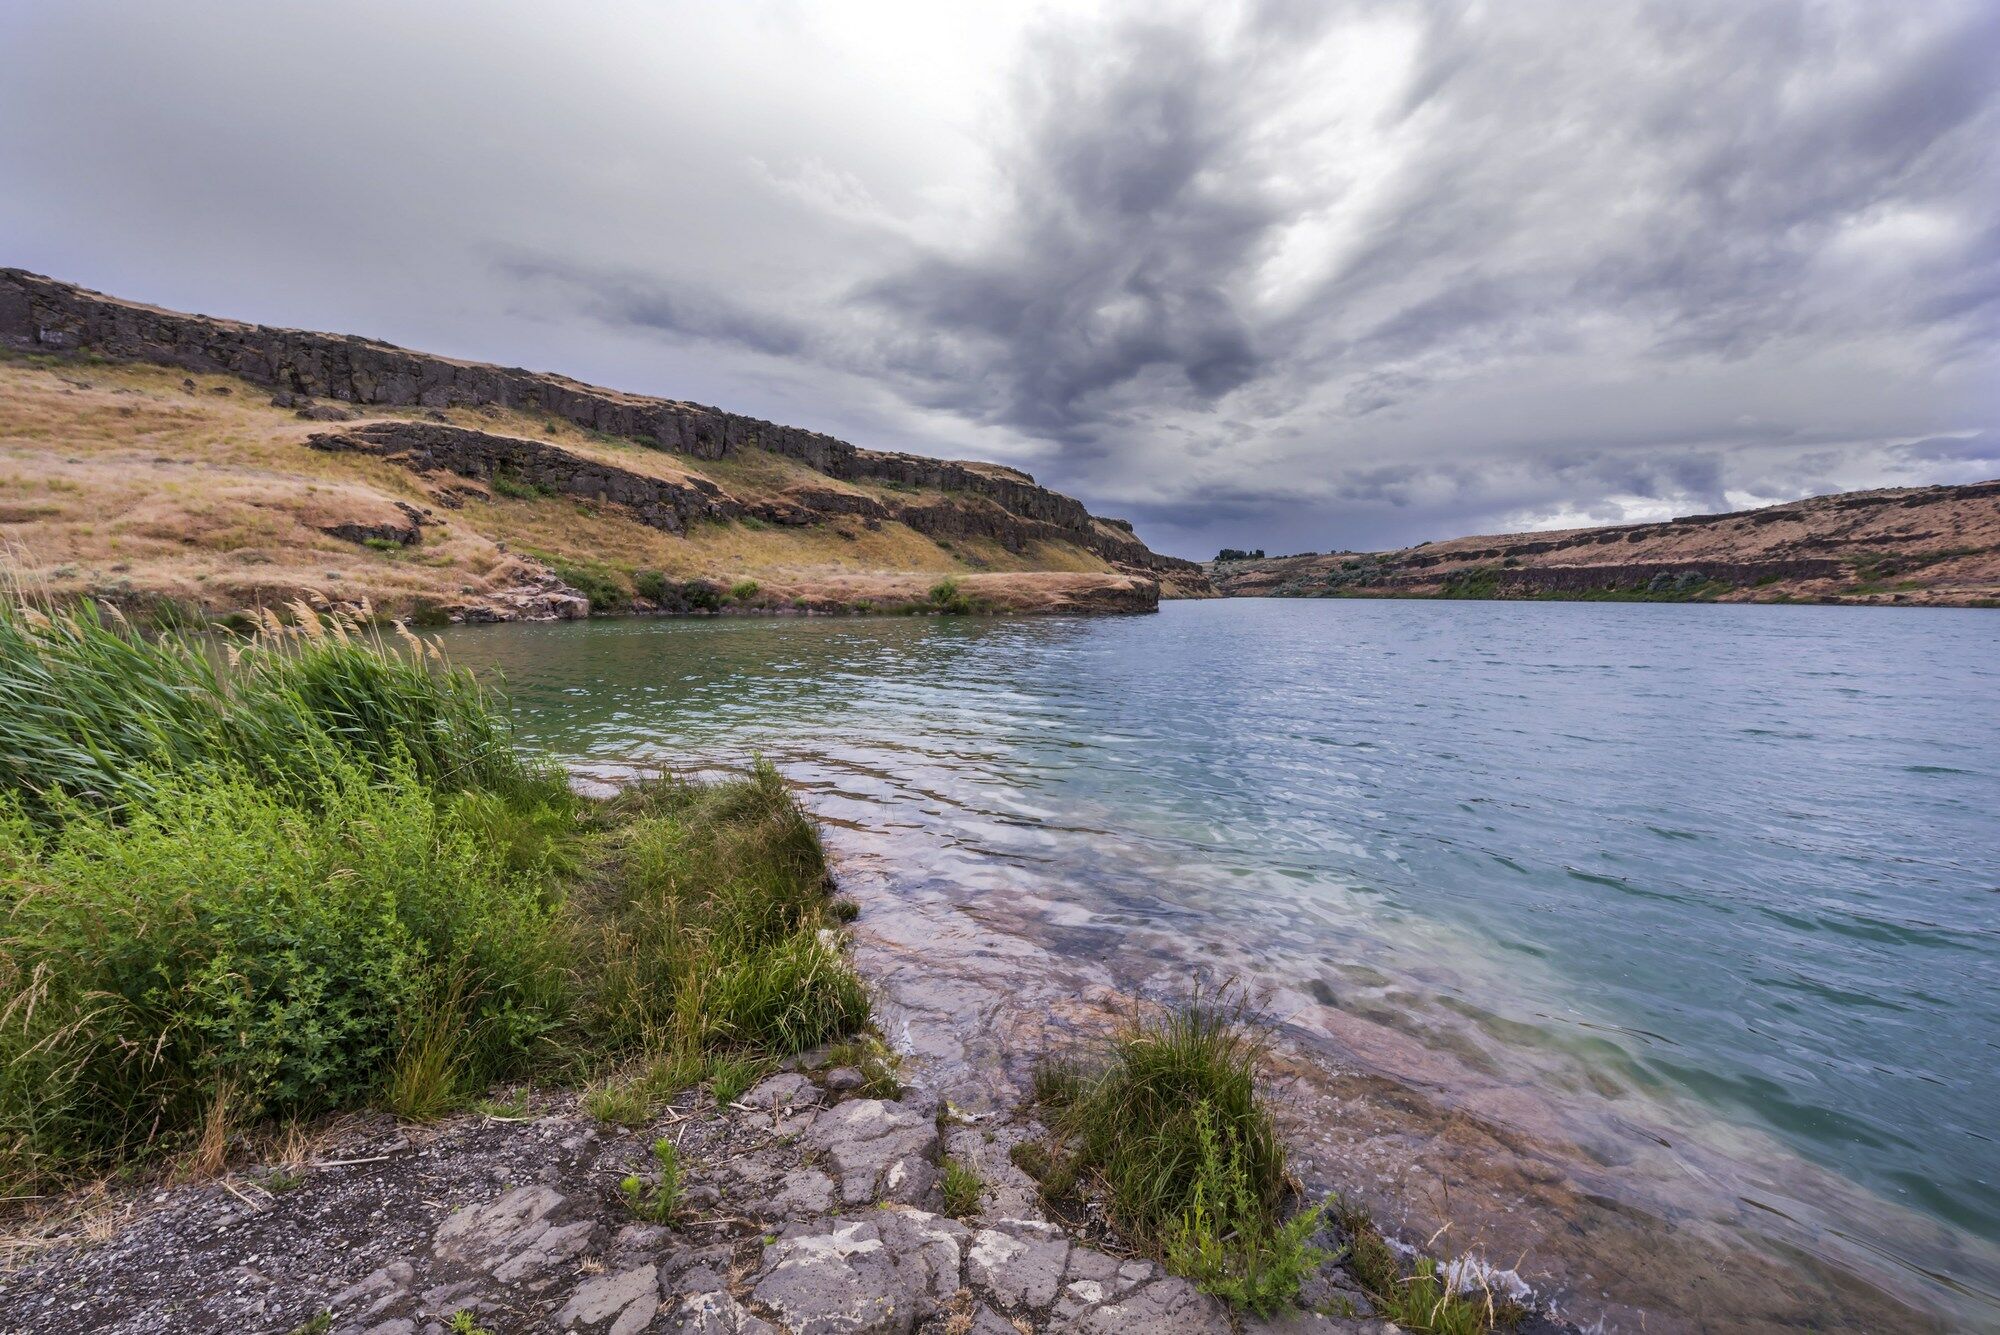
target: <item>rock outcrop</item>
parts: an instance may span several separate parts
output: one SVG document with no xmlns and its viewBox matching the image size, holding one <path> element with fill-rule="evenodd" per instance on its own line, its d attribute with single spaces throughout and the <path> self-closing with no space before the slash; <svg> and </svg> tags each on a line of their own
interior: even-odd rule
<svg viewBox="0 0 2000 1335">
<path fill-rule="evenodd" d="M 55 1247 L 0 1278 L 0 1326 L 49 1334 L 329 1330 L 334 1335 L 449 1335 L 454 1318 L 481 1329 L 605 1335 L 873 1335 L 1074 1333 L 1078 1335 L 1275 1335 L 1279 1332 L 1394 1335 L 1387 1323 L 1297 1311 L 1271 1324 L 1240 1316 L 1152 1261 L 1117 1256 L 1072 1236 L 1038 1211 L 1032 1182 L 1008 1161 L 1006 1146 L 1033 1128 L 951 1128 L 934 1095 L 913 1089 L 892 1100 L 841 1096 L 824 1071 L 773 1075 L 728 1107 L 693 1092 L 661 1123 L 638 1132 L 593 1122 L 570 1096 L 543 1097 L 529 1117 L 460 1117 L 435 1130 L 399 1126 L 386 1116 L 359 1124 L 303 1165 L 164 1190 L 97 1245 Z M 625 1174 L 649 1172 L 651 1137 L 676 1140 L 682 1202 L 666 1223 L 633 1216 L 616 1187 Z M 963 1220 L 942 1215 L 937 1166 L 946 1152 L 973 1166 L 987 1182 L 980 1211 Z M 1324 1274 L 1343 1310 L 1367 1305 L 1333 1262 Z"/>
<path fill-rule="evenodd" d="M 429 408 L 492 406 L 547 414 L 582 427 L 702 460 L 718 460 L 751 446 L 791 459 L 831 478 L 937 490 L 985 502 L 995 510 L 1054 533 L 1129 572 L 1152 574 L 1172 591 L 1196 597 L 1211 592 L 1197 564 L 1154 553 L 1138 540 L 1127 523 L 1092 517 L 1080 502 L 1037 485 L 1030 475 L 1007 467 L 868 450 L 820 433 L 729 413 L 715 407 L 610 390 L 554 374 L 454 360 L 359 337 L 285 329 L 170 311 L 128 302 L 18 269 L 0 269 L 0 344 L 27 351 L 80 352 L 236 376 L 302 402 Z M 937 533 L 971 523 L 977 507 L 951 506 L 931 518 Z"/>
</svg>

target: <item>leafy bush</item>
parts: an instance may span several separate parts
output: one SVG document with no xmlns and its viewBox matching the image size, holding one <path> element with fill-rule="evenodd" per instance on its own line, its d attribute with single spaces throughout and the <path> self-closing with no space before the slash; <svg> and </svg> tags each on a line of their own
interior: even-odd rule
<svg viewBox="0 0 2000 1335">
<path fill-rule="evenodd" d="M 633 573 L 632 581 L 634 594 L 658 605 L 663 605 L 668 602 L 670 586 L 664 572 L 656 570 L 640 570 Z"/>
<path fill-rule="evenodd" d="M 927 592 L 927 602 L 934 611 L 949 615 L 963 615 L 975 612 L 979 609 L 975 601 L 965 594 L 956 578 L 947 577 L 936 584 Z"/>
<path fill-rule="evenodd" d="M 552 488 L 523 478 L 515 473 L 502 469 L 494 472 L 489 484 L 494 493 L 508 498 L 530 500 L 550 497 L 557 494 Z"/>
<path fill-rule="evenodd" d="M 170 1143 L 194 1130 L 223 1088 L 245 1115 L 311 1113 L 371 1098 L 423 1035 L 412 1019 L 429 1014 L 450 1043 L 434 1050 L 434 1084 L 485 1083 L 521 1061 L 564 1013 L 558 937 L 539 881 L 505 872 L 406 767 L 384 779 L 352 763 L 328 769 L 307 807 L 246 775 L 206 773 L 188 782 L 156 775 L 124 818 L 67 804 L 54 832 L 38 829 L 11 800 L 0 824 L 0 890 L 7 912 L 0 975 L 0 1179 L 15 1185 Z"/>
<path fill-rule="evenodd" d="M 407 630 L 403 651 L 298 605 L 290 628 L 266 614 L 255 638 L 218 656 L 180 638 L 142 639 L 87 607 L 65 614 L 0 604 L 0 1195 L 198 1142 L 200 1163 L 219 1168 L 238 1122 L 376 1102 L 408 1118 L 435 1118 L 502 1076 L 541 1069 L 587 1079 L 616 1064 L 637 1071 L 596 1085 L 585 1100 L 599 1115 L 642 1122 L 655 1102 L 707 1074 L 723 1094 L 778 1057 L 854 1031 L 867 1020 L 868 997 L 833 936 L 829 880 L 816 831 L 769 766 L 733 783 L 640 785 L 615 803 L 586 809 L 549 765 L 520 758 L 497 700 Z"/>
<path fill-rule="evenodd" d="M 730 598 L 740 603 L 748 601 L 756 596 L 760 591 L 760 585 L 756 580 L 746 578 L 738 581 L 732 585 L 729 591 Z"/>
<path fill-rule="evenodd" d="M 543 557 L 559 579 L 589 599 L 592 614 L 610 613 L 621 610 L 629 604 L 630 596 L 626 583 L 616 570 L 599 562 L 551 557 Z"/>
</svg>

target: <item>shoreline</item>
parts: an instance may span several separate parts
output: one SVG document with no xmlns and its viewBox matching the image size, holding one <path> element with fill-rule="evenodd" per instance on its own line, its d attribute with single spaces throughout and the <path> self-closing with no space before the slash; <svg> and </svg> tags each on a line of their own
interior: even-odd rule
<svg viewBox="0 0 2000 1335">
<path fill-rule="evenodd" d="M 1309 1195 L 1331 1193 L 1363 1203 L 1387 1233 L 1453 1255 L 1470 1254 L 1502 1273 L 1516 1272 L 1560 1328 L 1671 1332 L 1763 1330 L 1816 1309 L 1821 1329 L 1863 1332 L 1944 1330 L 1945 1322 L 1862 1277 L 1796 1252 L 1792 1263 L 1818 1269 L 1819 1279 L 1802 1281 L 1737 1238 L 1704 1230 L 1695 1219 L 1643 1214 L 1608 1193 L 1621 1167 L 1597 1160 L 1535 1107 L 1539 1100 L 1493 1083 L 1447 1096 L 1456 1077 L 1406 1035 L 1366 1024 L 1348 1035 L 1301 1025 L 1310 998 L 1264 990 L 1258 1005 L 1278 1036 L 1269 1071 L 1275 1111 Z M 972 913 L 939 897 L 913 906 L 880 854 L 847 855 L 837 834 L 829 844 L 841 861 L 843 883 L 864 907 L 855 925 L 858 967 L 886 985 L 885 1028 L 936 1067 L 953 1073 L 952 1095 L 1004 1107 L 1030 1080 L 1034 1054 L 1086 1045 L 1147 999 L 1170 995 L 1183 974 L 1178 963 L 1114 970 L 1107 960 L 1059 954 L 1001 916 Z"/>
<path fill-rule="evenodd" d="M 1220 1302 L 1152 1260 L 1089 1205 L 1081 1215 L 1045 1196 L 1021 1149 L 1053 1134 L 1028 1089 L 1035 1066 L 1063 1053 L 1101 1043 L 1117 1019 L 1100 1002 L 1095 1032 L 1010 1053 L 1015 1071 L 996 1082 L 955 1080 L 892 971 L 868 963 L 884 938 L 870 936 L 864 908 L 846 946 L 873 997 L 874 1025 L 892 1036 L 878 1073 L 848 1067 L 855 1044 L 823 1045 L 780 1064 L 743 1093 L 710 1098 L 701 1084 L 678 1090 L 638 1121 L 606 1121 L 589 1092 L 560 1085 L 501 1083 L 468 1098 L 470 1108 L 415 1122 L 374 1108 L 336 1114 L 250 1143 L 211 1168 L 37 1198 L 0 1266 L 0 1331 L 139 1335 L 172 1320 L 181 1328 L 270 1330 L 274 1335 L 448 1335 L 447 1310 L 493 1322 L 492 1335 L 552 1318 L 565 1330 L 1205 1333 L 1206 1335 L 1396 1335 L 1345 1267 L 1356 1225 L 1328 1222 L 1321 1236 L 1332 1258 L 1300 1297 L 1307 1304 L 1262 1317 Z M 649 1139 L 665 1131 L 684 1207 L 668 1228 L 636 1225 L 606 1184 L 619 1165 L 643 1164 Z M 1466 1284 L 1532 1305 L 1533 1291 L 1508 1270 L 1470 1264 Z M 1576 1328 L 1530 1305 L 1503 1324 L 1526 1335 L 1562 1335 Z M 924 1258 L 914 1286 L 900 1263 L 873 1269 L 855 1261 L 878 1249 Z M 609 803 L 624 787 L 573 774 L 572 786 L 591 802 Z M 825 893 L 847 897 L 852 888 L 837 867 Z M 968 1173 L 974 1196 L 949 1186 L 949 1172 Z"/>
<path fill-rule="evenodd" d="M 913 905 L 894 888 L 892 871 L 839 851 L 837 835 L 832 859 L 838 894 L 858 899 L 862 911 L 849 929 L 853 962 L 873 993 L 876 1022 L 895 1054 L 896 1082 L 905 1090 L 885 1106 L 909 1105 L 940 1128 L 904 1169 L 956 1155 L 973 1164 L 994 1205 L 968 1223 L 1009 1239 L 1065 1238 L 1066 1248 L 1108 1247 L 1118 1257 L 1117 1235 L 1066 1233 L 1038 1201 L 1035 1184 L 1005 1157 L 1008 1146 L 1047 1135 L 1028 1093 L 1036 1063 L 1048 1057 L 1092 1046 L 1143 1002 L 1113 977 L 1059 958 L 992 923 L 970 923 L 957 909 Z M 312 1255 L 336 1238 L 324 1235 L 325 1219 L 368 1207 L 381 1214 L 375 1192 L 404 1202 L 390 1211 L 396 1245 L 412 1249 L 319 1296 L 345 1296 L 388 1318 L 419 1301 L 418 1285 L 403 1269 L 443 1266 L 445 1251 L 426 1263 L 421 1235 L 438 1224 L 372 1165 L 404 1161 L 428 1176 L 457 1177 L 460 1199 L 444 1219 L 498 1209 L 500 1197 L 482 1201 L 477 1188 L 493 1157 L 519 1176 L 535 1173 L 517 1127 L 600 1166 L 535 1176 L 558 1196 L 550 1220 L 598 1220 L 600 1244 L 608 1241 L 620 1215 L 590 1203 L 609 1158 L 640 1161 L 649 1130 L 620 1133 L 583 1112 L 576 1091 L 529 1091 L 525 1109 L 455 1114 L 428 1128 L 376 1113 L 340 1114 L 323 1128 L 312 1181 L 329 1174 L 338 1188 L 308 1224 L 280 1213 L 311 1198 L 258 1185 L 292 1173 L 285 1163 L 237 1162 L 213 1180 L 175 1186 L 139 1185 L 97 1200 L 84 1244 L 58 1244 L 0 1272 L 0 1331 L 13 1302 L 26 1300 L 48 1281 L 67 1292 L 66 1265 L 127 1277 L 147 1253 L 183 1251 L 196 1230 L 210 1228 L 236 1242 L 228 1274 L 251 1268 L 276 1236 Z M 1516 1133 L 1432 1101 L 1419 1086 L 1354 1068 L 1339 1074 L 1331 1054 L 1301 1043 L 1295 1022 L 1279 1021 L 1280 1041 L 1260 1081 L 1279 1091 L 1274 1107 L 1309 1197 L 1337 1187 L 1362 1202 L 1391 1236 L 1468 1258 L 1496 1289 L 1535 1306 L 1520 1330 L 1546 1333 L 1585 1329 L 1750 1330 L 1765 1328 L 1765 1316 L 1747 1312 L 1701 1314 L 1583 1301 L 1580 1328 L 1550 1285 L 1560 1279 L 1528 1257 L 1501 1256 L 1461 1219 L 1435 1223 L 1436 1205 L 1411 1186 L 1357 1188 L 1376 1151 L 1357 1151 L 1356 1140 L 1325 1140 L 1328 1127 L 1380 1144 L 1387 1130 L 1381 1108 L 1457 1132 L 1463 1152 L 1498 1159 L 1532 1150 Z M 700 1087 L 676 1093 L 661 1112 L 670 1130 L 691 1122 L 696 1144 L 714 1142 L 717 1156 L 685 1158 L 696 1185 L 721 1189 L 702 1199 L 718 1221 L 739 1217 L 746 1201 L 730 1192 L 765 1190 L 749 1179 L 731 1186 L 728 1165 L 747 1153 L 765 1155 L 811 1131 L 814 1117 L 846 1106 L 849 1095 L 812 1091 L 828 1079 L 828 1060 L 808 1054 L 737 1103 L 705 1105 Z M 1376 1335 L 1390 1330 L 1369 1319 L 1264 1325 L 1172 1287 L 1172 1323 L 1143 1329 L 1284 1332 L 1324 1329 Z M 1851 1276 L 1851 1308 L 1826 1314 L 1825 1330 L 1942 1330 L 1914 1309 L 1877 1306 L 1866 1282 Z M 917 1230 L 906 1245 L 937 1246 L 932 1232 L 951 1223 L 924 1192 L 897 1207 Z M 1120 1329 L 1054 1321 L 1055 1309 L 1007 1308 L 1037 1329 Z M 35 1324 L 17 1329 L 55 1332 L 152 1329 L 141 1324 Z M 219 1301 L 213 1285 L 163 1280 L 183 1300 Z M 777 1242 L 833 1218 L 836 1211 L 779 1223 Z M 585 771 L 575 777 L 579 790 L 600 801 L 613 787 Z M 610 1245 L 636 1270 L 643 1260 L 622 1233 Z M 334 1324 L 332 1332 L 401 1331 L 401 1326 Z M 532 1303 L 510 1284 L 493 1305 Z M 1548 1146 L 1530 1151 L 1547 1163 L 1573 1153 Z M 1587 1229 L 1599 1238 L 1619 1221 L 1609 1214 Z M 209 1251 L 215 1263 L 232 1254 L 225 1241 Z M 973 1256 L 973 1234 L 962 1234 L 956 1245 Z M 105 1298 L 128 1306 L 131 1293 L 106 1292 Z M 661 1313 L 683 1296 L 662 1291 Z M 814 1172 L 811 1159 L 779 1173 Z M 115 1226 L 104 1223 L 107 1207 L 124 1216 Z M 495 1239 L 499 1265 L 514 1254 Z M 489 1104 L 507 1093 L 498 1087 L 482 1096 Z M 748 1319 L 760 1306 L 754 1302 L 732 1319 Z M 824 835 L 837 824 L 813 817 Z M 772 1136 L 754 1130 L 768 1116 Z M 1169 1285 L 1161 1271 L 1148 1284 Z M 1409 1133 L 1388 1132 L 1390 1144 Z M 745 1238 L 726 1239 L 740 1251 Z"/>
</svg>

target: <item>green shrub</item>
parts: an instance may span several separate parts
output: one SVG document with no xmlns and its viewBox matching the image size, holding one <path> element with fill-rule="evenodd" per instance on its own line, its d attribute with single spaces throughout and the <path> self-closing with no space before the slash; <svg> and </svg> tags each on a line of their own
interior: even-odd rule
<svg viewBox="0 0 2000 1335">
<path fill-rule="evenodd" d="M 965 595 L 957 578 L 947 577 L 936 584 L 927 592 L 927 603 L 932 610 L 949 615 L 963 615 L 975 612 L 980 609 L 973 599 Z"/>
<path fill-rule="evenodd" d="M 616 613 L 630 603 L 630 595 L 626 581 L 612 568 L 600 562 L 543 556 L 543 560 L 560 579 L 588 599 L 592 614 Z"/>
<path fill-rule="evenodd" d="M 664 604 L 668 601 L 670 586 L 664 573 L 657 570 L 640 570 L 633 573 L 632 581 L 634 593 L 656 604 Z"/>
<path fill-rule="evenodd" d="M 760 586 L 756 580 L 746 578 L 738 581 L 732 585 L 729 591 L 730 598 L 740 603 L 747 602 L 760 592 Z"/>
<path fill-rule="evenodd" d="M 523 478 L 509 470 L 502 469 L 495 471 L 489 482 L 491 490 L 498 495 L 510 498 L 529 500 L 547 498 L 557 494 L 552 488 Z"/>
<path fill-rule="evenodd" d="M 681 587 L 682 598 L 693 611 L 716 611 L 722 606 L 723 596 L 721 590 L 711 582 L 696 579 L 684 582 Z"/>
<path fill-rule="evenodd" d="M 373 1098 L 392 1072 L 417 1112 L 438 1107 L 415 1063 L 429 1062 L 433 1090 L 483 1084 L 519 1064 L 564 1014 L 560 947 L 540 881 L 506 873 L 407 768 L 385 779 L 354 765 L 329 770 L 305 808 L 249 776 L 203 773 L 187 782 L 148 777 L 149 796 L 117 818 L 70 804 L 54 832 L 38 829 L 14 806 L 0 823 L 0 888 L 7 912 L 0 967 L 0 1181 L 19 1185 L 166 1145 L 191 1133 L 223 1087 L 248 1116 L 309 1114 Z"/>
</svg>

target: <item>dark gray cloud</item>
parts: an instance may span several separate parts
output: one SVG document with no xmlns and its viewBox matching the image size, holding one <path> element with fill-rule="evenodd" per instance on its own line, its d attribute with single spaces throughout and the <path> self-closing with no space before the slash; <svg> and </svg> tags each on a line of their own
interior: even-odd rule
<svg viewBox="0 0 2000 1335">
<path fill-rule="evenodd" d="M 2000 473 L 2000 9 L 1986 0 L 1640 0 L 1565 6 L 1281 0 L 1203 6 L 988 7 L 618 4 L 552 21 L 539 6 L 360 6 L 337 15 L 229 2 L 174 8 L 80 0 L 0 9 L 0 258 L 164 304 L 357 332 L 726 405 L 888 447 L 995 458 L 1026 467 L 1173 549 L 1371 547 L 1509 527 L 1631 519 L 1787 499 L 1803 492 Z"/>
</svg>

